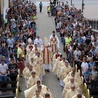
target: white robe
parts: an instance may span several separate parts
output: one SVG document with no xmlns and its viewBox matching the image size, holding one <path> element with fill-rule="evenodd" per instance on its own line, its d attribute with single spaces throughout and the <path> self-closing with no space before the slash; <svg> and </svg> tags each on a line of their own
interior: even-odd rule
<svg viewBox="0 0 98 98">
<path fill-rule="evenodd" d="M 29 88 L 36 84 L 38 80 L 39 80 L 41 79 L 37 76 L 36 75 L 33 79 L 32 75 L 28 80 L 27 83 L 27 88 Z"/>
</svg>

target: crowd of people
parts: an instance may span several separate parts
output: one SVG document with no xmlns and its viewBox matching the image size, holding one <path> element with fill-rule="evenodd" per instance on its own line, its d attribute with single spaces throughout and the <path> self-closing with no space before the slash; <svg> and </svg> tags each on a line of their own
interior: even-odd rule
<svg viewBox="0 0 98 98">
<path fill-rule="evenodd" d="M 36 7 L 34 3 L 26 2 L 22 2 L 14 1 L 12 6 L 8 9 L 6 18 L 7 20 L 3 27 L 0 28 L 0 81 L 16 81 L 17 76 L 18 72 L 18 69 L 20 69 L 20 75 L 22 78 L 22 73 L 25 66 L 25 61 L 26 49 L 27 39 L 30 38 L 33 40 L 35 39 L 36 35 Z M 12 87 L 16 87 L 16 84 L 12 84 Z M 5 85 L 0 85 L 0 87 L 3 87 Z M 0 92 L 1 94 L 3 93 L 1 92 Z"/>
<path fill-rule="evenodd" d="M 90 26 L 89 22 L 83 15 L 82 11 L 76 8 L 74 5 L 70 6 L 66 0 L 66 2 L 64 5 L 63 1 L 60 6 L 57 9 L 57 14 L 55 18 L 55 22 L 56 30 L 61 39 L 62 45 L 63 43 L 64 51 L 66 52 L 66 56 L 68 61 L 71 65 L 72 66 L 77 63 L 78 69 L 81 69 L 81 73 L 84 77 L 86 82 L 90 82 L 92 80 L 97 80 L 98 76 L 97 72 L 98 68 L 97 70 L 98 58 L 97 60 L 98 54 L 97 46 L 98 44 L 98 39 L 96 33 L 92 31 L 92 27 Z"/>
</svg>

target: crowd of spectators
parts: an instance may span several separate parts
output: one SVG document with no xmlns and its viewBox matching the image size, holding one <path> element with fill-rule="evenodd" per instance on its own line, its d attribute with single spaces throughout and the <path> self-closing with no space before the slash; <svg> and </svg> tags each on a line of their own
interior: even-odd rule
<svg viewBox="0 0 98 98">
<path fill-rule="evenodd" d="M 24 68 L 24 63 L 26 51 L 26 47 L 27 39 L 30 38 L 33 40 L 35 39 L 36 35 L 36 8 L 35 4 L 27 1 L 28 2 L 21 2 L 21 3 L 17 1 L 13 1 L 13 6 L 12 6 L 8 9 L 6 18 L 7 20 L 3 27 L 0 28 L 0 81 L 15 81 L 17 77 L 18 71 L 19 68 L 20 70 L 20 75 L 22 75 L 22 72 Z M 14 86 L 15 88 L 15 84 L 11 86 L 13 87 Z M 1 84 L 0 87 L 2 86 Z"/>
<path fill-rule="evenodd" d="M 59 5 L 56 6 L 56 12 L 55 21 L 55 25 L 58 36 L 60 36 L 61 40 L 61 42 L 63 45 L 64 52 L 66 52 L 66 56 L 68 60 L 71 65 L 72 66 L 76 64 L 77 64 L 79 70 L 80 68 L 81 70 L 81 75 L 83 75 L 85 79 L 86 82 L 91 82 L 93 80 L 97 80 L 98 76 L 98 44 L 98 35 L 94 34 L 96 33 L 92 31 L 92 28 L 89 23 L 88 19 L 87 19 L 84 17 L 82 12 L 81 9 L 77 9 L 74 5 L 73 3 L 71 7 L 68 2 L 67 0 L 64 4 L 64 2 L 60 2 Z"/>
</svg>

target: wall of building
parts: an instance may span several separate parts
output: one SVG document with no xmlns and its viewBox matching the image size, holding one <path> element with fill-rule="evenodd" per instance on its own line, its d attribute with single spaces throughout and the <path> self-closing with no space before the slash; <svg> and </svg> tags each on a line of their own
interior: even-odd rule
<svg viewBox="0 0 98 98">
<path fill-rule="evenodd" d="M 0 25 L 2 25 L 3 20 L 2 22 L 3 19 L 6 20 L 6 16 L 7 12 L 6 14 L 8 7 L 9 9 L 9 0 L 0 0 Z"/>
</svg>

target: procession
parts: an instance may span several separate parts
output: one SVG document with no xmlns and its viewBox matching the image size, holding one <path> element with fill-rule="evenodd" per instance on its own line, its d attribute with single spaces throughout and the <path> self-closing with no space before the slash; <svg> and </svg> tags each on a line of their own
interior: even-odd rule
<svg viewBox="0 0 98 98">
<path fill-rule="evenodd" d="M 74 4 L 70 5 L 68 1 L 52 0 L 39 1 L 33 2 L 33 0 L 29 0 L 27 1 L 23 0 L 23 3 L 21 0 L 17 0 L 12 2 L 10 7 L 7 11 L 6 20 L 3 27 L 0 28 L 0 98 L 95 98 L 97 97 L 92 97 L 92 93 L 90 93 L 91 88 L 97 88 L 98 76 L 98 65 L 97 67 L 98 61 L 98 34 L 94 33 L 88 19 L 83 16 L 81 9 L 76 8 Z"/>
</svg>

